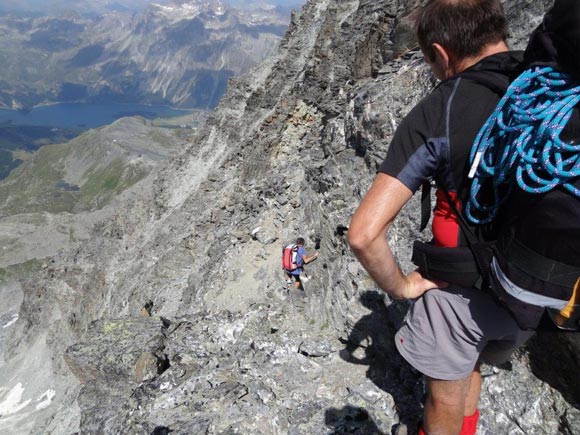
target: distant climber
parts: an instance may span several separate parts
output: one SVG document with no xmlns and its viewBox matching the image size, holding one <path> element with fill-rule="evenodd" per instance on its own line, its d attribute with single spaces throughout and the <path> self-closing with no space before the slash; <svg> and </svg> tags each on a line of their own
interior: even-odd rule
<svg viewBox="0 0 580 435">
<path fill-rule="evenodd" d="M 304 290 L 300 276 L 303 271 L 303 266 L 315 260 L 318 256 L 318 252 L 308 255 L 306 250 L 304 247 L 305 240 L 301 237 L 296 239 L 295 243 L 284 246 L 282 256 L 282 268 L 284 269 L 288 279 L 287 282 L 289 288 L 293 284 L 295 289 Z"/>
</svg>

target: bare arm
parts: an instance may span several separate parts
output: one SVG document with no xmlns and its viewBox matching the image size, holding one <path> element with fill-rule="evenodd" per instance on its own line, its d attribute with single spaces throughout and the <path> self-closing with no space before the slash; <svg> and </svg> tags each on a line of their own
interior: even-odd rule
<svg viewBox="0 0 580 435">
<path fill-rule="evenodd" d="M 437 283 L 424 278 L 419 272 L 413 272 L 405 276 L 398 265 L 387 242 L 386 234 L 395 218 L 414 193 L 398 180 L 385 174 L 379 173 L 355 213 L 350 224 L 348 233 L 349 243 L 355 255 L 378 285 L 386 292 L 394 298 L 417 298 L 427 290 L 438 287 Z"/>
<path fill-rule="evenodd" d="M 308 264 L 313 261 L 318 257 L 318 252 L 314 252 L 313 254 L 309 255 L 305 255 L 302 257 L 303 261 L 304 264 Z"/>
</svg>

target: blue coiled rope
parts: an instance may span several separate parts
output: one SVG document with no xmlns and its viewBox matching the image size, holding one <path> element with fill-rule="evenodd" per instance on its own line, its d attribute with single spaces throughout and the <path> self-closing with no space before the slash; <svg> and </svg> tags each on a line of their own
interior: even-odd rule
<svg viewBox="0 0 580 435">
<path fill-rule="evenodd" d="M 572 115 L 574 108 L 580 101 L 580 86 L 571 76 L 549 67 L 534 67 L 523 72 L 510 86 L 501 100 L 476 137 L 470 156 L 471 168 L 470 175 L 473 179 L 469 200 L 465 209 L 466 217 L 475 224 L 489 223 L 495 218 L 501 205 L 505 202 L 516 185 L 526 192 L 541 194 L 549 191 L 557 186 L 561 186 L 580 198 L 580 190 L 572 185 L 580 176 L 580 144 L 565 143 L 560 138 L 560 134 Z"/>
</svg>

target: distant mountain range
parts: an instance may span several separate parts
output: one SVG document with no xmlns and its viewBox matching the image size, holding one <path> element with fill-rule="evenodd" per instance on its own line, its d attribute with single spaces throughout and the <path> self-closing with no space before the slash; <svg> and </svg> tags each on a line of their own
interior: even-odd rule
<svg viewBox="0 0 580 435">
<path fill-rule="evenodd" d="M 152 1 L 140 0 L 49 0 L 14 0 L 10 1 L 6 0 L 0 4 L 0 12 L 32 12 L 44 14 L 55 13 L 61 13 L 67 11 L 76 11 L 80 13 L 87 14 L 102 13 L 112 11 L 134 11 L 146 9 Z M 161 0 L 157 3 L 161 3 L 165 0 Z"/>
<path fill-rule="evenodd" d="M 72 5 L 75 11 L 55 16 L 38 16 L 6 14 L 0 17 L 0 56 L 5 66 L 0 72 L 0 107 L 26 109 L 39 104 L 70 101 L 112 101 L 143 102 L 195 108 L 212 108 L 216 106 L 226 87 L 228 78 L 246 71 L 272 53 L 286 29 L 290 16 L 280 8 L 261 1 L 246 2 L 243 9 L 231 7 L 219 0 L 166 1 L 150 5 L 140 11 L 144 1 L 132 0 L 106 1 L 89 1 L 92 6 L 85 9 L 82 2 Z M 58 4 L 67 5 L 69 0 L 62 0 Z"/>
<path fill-rule="evenodd" d="M 155 1 L 149 0 L 4 0 L 0 5 L 0 13 L 28 12 L 29 13 L 48 14 L 61 13 L 69 11 L 75 11 L 82 15 L 101 14 L 113 11 L 137 11 L 146 9 L 153 3 L 162 4 L 167 3 L 172 0 L 159 0 Z M 285 7 L 296 7 L 304 3 L 304 0 L 225 0 L 225 5 L 243 9 L 249 9 L 266 5 L 271 5 Z"/>
</svg>

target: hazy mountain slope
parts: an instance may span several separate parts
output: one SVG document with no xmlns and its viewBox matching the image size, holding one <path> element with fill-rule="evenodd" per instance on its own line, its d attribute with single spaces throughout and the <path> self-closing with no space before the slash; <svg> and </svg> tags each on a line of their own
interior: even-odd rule
<svg viewBox="0 0 580 435">
<path fill-rule="evenodd" d="M 171 134 L 171 130 L 151 127 L 148 121 L 141 118 L 123 118 L 109 126 L 87 132 L 67 143 L 47 146 L 43 147 L 29 160 L 24 163 L 0 183 L 0 216 L 7 216 L 24 213 L 41 212 L 57 213 L 86 211 L 103 207 L 112 198 L 137 182 L 149 173 L 151 169 L 178 147 L 176 136 Z"/>
<path fill-rule="evenodd" d="M 25 412 L 32 433 L 205 433 L 300 434 L 389 433 L 393 424 L 401 420 L 413 427 L 419 418 L 423 391 L 418 374 L 403 363 L 393 347 L 392 334 L 404 307 L 386 302 L 349 251 L 346 241 L 347 224 L 385 153 L 398 121 L 434 84 L 420 53 L 407 50 L 414 45 L 407 21 L 418 1 L 310 1 L 293 20 L 276 56 L 240 79 L 233 80 L 219 107 L 185 152 L 172 159 L 156 178 L 151 189 L 131 197 L 113 218 L 96 227 L 93 240 L 74 252 L 55 257 L 42 274 L 26 281 L 20 318 L 9 327 L 16 338 L 6 344 L 11 356 L 2 367 L 0 403 L 13 391 L 15 412 L 0 419 L 0 426 L 8 427 Z M 577 353 L 567 352 L 571 362 L 559 373 L 568 383 L 563 395 L 532 374 L 533 361 L 557 350 L 545 346 L 543 355 L 521 353 L 509 371 L 484 367 L 481 433 L 579 434 Z M 319 244 L 320 258 L 309 267 L 305 294 L 285 291 L 280 262 L 281 243 L 300 234 L 306 238 L 309 250 Z M 522 42 L 540 18 L 548 1 L 513 0 L 506 3 L 516 41 Z M 418 236 L 418 204 L 413 201 L 396 223 L 391 241 L 399 258 L 409 258 L 411 241 Z M 57 393 L 51 405 L 34 413 L 38 392 L 51 388 Z M 31 361 L 21 367 L 19 358 L 34 348 L 34 355 L 51 355 L 50 367 Z M 22 391 L 17 387 L 30 369 L 45 375 L 42 382 L 32 382 Z"/>
<path fill-rule="evenodd" d="M 153 5 L 143 12 L 112 12 L 92 18 L 82 17 L 72 13 L 56 17 L 21 18 L 10 16 L 0 17 L 0 56 L 7 67 L 0 72 L 0 104 L 5 107 L 24 108 L 47 102 L 62 101 L 123 101 L 161 103 L 187 107 L 214 108 L 224 91 L 229 77 L 243 72 L 272 53 L 287 25 L 288 17 L 271 8 L 264 8 L 247 11 L 225 7 L 219 0 L 191 0 L 186 2 L 174 2 Z"/>
<path fill-rule="evenodd" d="M 4 285 L 37 270 L 49 257 L 63 250 L 70 250 L 92 238 L 93 226 L 116 213 L 116 204 L 133 195 L 142 188 L 143 180 L 171 154 L 186 146 L 181 136 L 184 130 L 152 127 L 149 122 L 141 118 L 123 118 L 109 126 L 92 130 L 67 143 L 43 147 L 6 179 L 0 182 L 0 247 L 0 280 Z M 24 269 L 22 263 L 28 264 Z"/>
<path fill-rule="evenodd" d="M 51 13 L 61 13 L 69 11 L 75 11 L 86 15 L 101 14 L 112 11 L 138 11 L 146 8 L 151 2 L 148 0 L 47 0 L 4 0 L 0 6 L 0 12 L 10 12 L 8 13 L 25 12 L 42 14 Z M 165 0 L 160 0 L 155 3 L 163 3 Z"/>
<path fill-rule="evenodd" d="M 139 11 L 145 9 L 152 3 L 162 4 L 167 3 L 172 0 L 158 0 L 153 2 L 150 0 L 42 0 L 4 0 L 0 6 L 0 12 L 18 12 L 49 13 L 73 11 L 87 15 L 101 15 L 104 13 L 112 11 Z M 226 0 L 225 3 L 231 6 L 244 9 L 261 8 L 274 5 L 284 7 L 298 7 L 303 4 L 303 0 Z"/>
<path fill-rule="evenodd" d="M 67 143 L 44 147 L 0 184 L 3 200 L 2 216 L 0 221 L 0 292 L 4 302 L 0 311 L 0 361 L 3 371 L 0 381 L 0 400 L 1 428 L 8 433 L 43 433 L 33 429 L 38 423 L 37 419 L 50 418 L 54 413 L 50 406 L 55 395 L 60 396 L 72 386 L 70 377 L 57 375 L 50 358 L 52 340 L 67 342 L 73 338 L 68 334 L 47 337 L 47 330 L 40 329 L 34 335 L 26 337 L 13 333 L 23 299 L 22 279 L 50 269 L 53 262 L 50 258 L 60 252 L 72 252 L 93 239 L 95 230 L 119 213 L 118 203 L 124 204 L 152 189 L 151 181 L 159 164 L 178 148 L 183 148 L 182 130 L 152 127 L 149 121 L 139 118 L 123 118 L 108 126 L 90 131 Z M 68 433 L 79 426 L 77 405 L 66 406 L 63 416 L 59 418 L 59 433 Z M 61 317 L 58 310 L 41 311 L 49 316 L 40 323 L 51 323 Z M 20 341 L 28 350 L 15 355 L 8 344 Z M 21 412 L 21 395 L 25 392 L 33 398 L 24 400 L 26 409 Z M 66 289 L 61 288 L 52 295 L 60 299 L 66 295 Z"/>
</svg>

